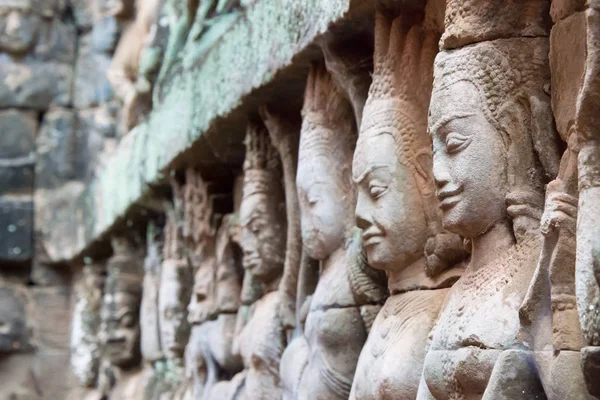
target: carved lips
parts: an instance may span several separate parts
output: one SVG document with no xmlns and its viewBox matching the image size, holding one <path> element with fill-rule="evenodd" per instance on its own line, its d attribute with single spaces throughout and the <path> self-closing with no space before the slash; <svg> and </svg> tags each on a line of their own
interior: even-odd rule
<svg viewBox="0 0 600 400">
<path fill-rule="evenodd" d="M 378 244 L 382 241 L 384 234 L 378 230 L 371 228 L 370 228 L 365 231 L 362 233 L 363 246 L 367 247 L 372 246 Z"/>
<path fill-rule="evenodd" d="M 461 199 L 460 195 L 464 189 L 462 187 L 458 187 L 453 189 L 447 189 L 439 191 L 438 190 L 436 194 L 439 201 L 439 207 L 445 211 L 450 209 L 456 205 Z"/>
</svg>

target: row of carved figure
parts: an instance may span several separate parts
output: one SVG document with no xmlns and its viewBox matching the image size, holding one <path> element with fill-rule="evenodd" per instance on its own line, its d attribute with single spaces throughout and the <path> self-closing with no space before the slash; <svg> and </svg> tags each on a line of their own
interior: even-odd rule
<svg viewBox="0 0 600 400">
<path fill-rule="evenodd" d="M 578 193 L 577 176 L 577 134 L 556 133 L 549 90 L 548 37 L 527 37 L 489 40 L 439 53 L 439 35 L 419 19 L 376 14 L 372 82 L 368 68 L 350 68 L 325 44 L 324 61 L 310 67 L 300 125 L 264 106 L 248 128 L 241 194 L 230 215 L 220 216 L 213 207 L 219 198 L 194 170 L 187 171 L 184 185 L 173 183 L 174 203 L 167 212 L 162 255 L 155 241 L 149 240 L 145 269 L 141 266 L 142 254 L 121 240 L 113 240 L 114 255 L 108 262 L 103 301 L 99 312 L 103 278 L 87 265 L 91 300 L 82 301 L 73 362 L 84 382 L 95 386 L 98 367 L 102 390 L 114 399 L 151 397 L 203 399 L 586 399 L 598 394 L 597 344 L 598 297 L 579 295 L 598 283 L 576 278 L 576 247 L 581 236 L 591 243 L 590 233 L 577 230 Z M 593 271 L 592 256 L 585 255 L 583 268 Z M 578 247 L 578 251 L 599 252 L 597 239 L 593 248 Z M 138 369 L 140 347 L 144 359 L 143 370 Z"/>
</svg>

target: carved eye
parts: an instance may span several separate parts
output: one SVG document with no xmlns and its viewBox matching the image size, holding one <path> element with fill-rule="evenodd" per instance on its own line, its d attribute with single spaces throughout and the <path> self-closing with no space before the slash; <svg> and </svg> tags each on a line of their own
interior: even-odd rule
<svg viewBox="0 0 600 400">
<path fill-rule="evenodd" d="M 446 138 L 446 149 L 447 153 L 451 154 L 459 152 L 468 146 L 471 142 L 470 138 L 453 132 L 448 134 Z"/>
<path fill-rule="evenodd" d="M 369 190 L 370 196 L 374 199 L 380 198 L 379 197 L 383 194 L 384 194 L 387 189 L 387 186 L 377 185 L 370 185 Z"/>
</svg>

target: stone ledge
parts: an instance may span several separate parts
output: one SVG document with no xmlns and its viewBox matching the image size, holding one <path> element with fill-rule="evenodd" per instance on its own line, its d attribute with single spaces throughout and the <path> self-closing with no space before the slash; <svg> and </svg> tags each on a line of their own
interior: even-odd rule
<svg viewBox="0 0 600 400">
<path fill-rule="evenodd" d="M 108 164 L 72 203 L 75 208 L 69 213 L 86 226 L 69 229 L 49 230 L 40 238 L 45 243 L 62 243 L 62 246 L 51 246 L 50 259 L 55 262 L 66 261 L 80 257 L 95 244 L 102 241 L 110 231 L 126 220 L 136 208 L 152 195 L 152 189 L 165 183 L 169 169 L 178 167 L 191 158 L 193 162 L 217 165 L 240 165 L 243 154 L 241 142 L 248 112 L 255 109 L 259 100 L 270 98 L 259 91 L 271 91 L 275 81 L 279 88 L 290 88 L 289 92 L 300 94 L 308 64 L 316 54 L 310 50 L 311 44 L 333 24 L 343 19 L 371 14 L 373 3 L 365 0 L 310 0 L 299 2 L 295 0 L 262 0 L 253 5 L 206 55 L 206 59 L 200 66 L 181 71 L 162 87 L 164 95 L 147 122 L 138 127 L 124 138 Z M 45 226 L 65 226 L 66 221 L 50 221 Z"/>
</svg>

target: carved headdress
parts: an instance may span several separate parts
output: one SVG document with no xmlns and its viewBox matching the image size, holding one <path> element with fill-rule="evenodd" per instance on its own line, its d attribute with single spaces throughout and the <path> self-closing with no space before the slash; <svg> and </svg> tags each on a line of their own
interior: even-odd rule
<svg viewBox="0 0 600 400">
<path fill-rule="evenodd" d="M 107 261 L 107 274 L 105 290 L 107 294 L 114 294 L 120 292 L 126 293 L 137 299 L 141 298 L 143 273 L 144 271 L 143 252 L 135 246 L 129 238 L 122 236 L 116 236 L 111 239 L 113 251 L 113 256 Z"/>
<path fill-rule="evenodd" d="M 345 193 L 352 193 L 354 189 L 351 177 L 351 163 L 356 141 L 355 119 L 351 105 L 340 88 L 323 64 L 316 64 L 311 67 L 308 76 L 302 113 L 302 124 L 299 148 L 299 166 L 310 168 L 315 162 L 315 157 L 322 157 L 330 162 L 333 170 L 327 172 L 340 176 L 339 181 Z M 352 202 L 352 209 L 354 196 L 348 196 L 348 200 Z"/>
<path fill-rule="evenodd" d="M 422 165 L 431 165 L 431 146 L 427 131 L 427 113 L 433 77 L 432 71 L 434 58 L 437 52 L 437 34 L 423 30 L 422 24 L 407 21 L 401 16 L 392 20 L 381 13 L 376 14 L 374 68 L 373 80 L 365 107 L 360 132 L 359 143 L 367 137 L 388 133 L 393 136 L 396 146 L 396 154 L 400 163 L 410 168 L 414 174 L 420 174 L 426 178 L 427 174 L 423 169 Z M 427 187 L 419 187 L 426 209 L 430 224 L 436 220 L 436 206 L 432 181 Z"/>
<path fill-rule="evenodd" d="M 245 197 L 257 193 L 268 194 L 273 192 L 273 188 L 277 187 L 281 191 L 281 165 L 278 152 L 273 146 L 267 131 L 264 127 L 251 123 L 248 127 L 245 143 L 246 147 L 246 154 L 244 164 L 244 175 L 243 196 Z"/>
<path fill-rule="evenodd" d="M 191 167 L 186 170 L 186 182 L 184 190 L 183 188 L 184 219 L 183 235 L 196 244 L 208 237 L 212 237 L 215 232 L 211 225 L 211 219 L 213 215 L 213 203 L 210 198 L 208 185 L 197 170 Z"/>
<path fill-rule="evenodd" d="M 300 160 L 308 156 L 320 155 L 334 157 L 341 152 L 343 154 L 352 153 L 356 139 L 354 132 L 354 118 L 351 106 L 344 96 L 342 91 L 322 64 L 315 64 L 310 69 L 307 81 L 302 112 L 303 117 L 299 155 Z"/>
</svg>

